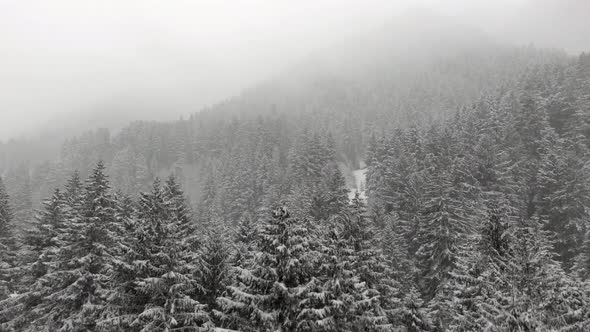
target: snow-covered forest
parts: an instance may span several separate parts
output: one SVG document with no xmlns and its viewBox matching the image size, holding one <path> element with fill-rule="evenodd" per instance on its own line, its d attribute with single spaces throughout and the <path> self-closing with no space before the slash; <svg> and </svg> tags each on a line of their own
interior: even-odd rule
<svg viewBox="0 0 590 332">
<path fill-rule="evenodd" d="M 118 128 L 96 128 L 64 138 L 0 140 L 0 331 L 36 332 L 309 331 L 410 331 L 590 331 L 590 55 L 540 47 L 505 44 L 442 19 L 422 15 L 418 23 L 395 22 L 324 52 L 315 53 L 288 70 L 223 101 L 173 121 L 134 121 Z M 399 36 L 403 33 L 416 36 L 411 43 Z"/>
</svg>

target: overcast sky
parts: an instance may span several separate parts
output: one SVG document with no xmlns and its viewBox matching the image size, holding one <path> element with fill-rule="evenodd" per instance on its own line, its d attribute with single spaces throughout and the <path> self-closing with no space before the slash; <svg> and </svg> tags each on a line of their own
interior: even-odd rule
<svg viewBox="0 0 590 332">
<path fill-rule="evenodd" d="M 196 111 L 201 107 L 237 93 L 242 89 L 271 76 L 322 46 L 377 27 L 413 6 L 428 8 L 485 29 L 497 31 L 505 18 L 521 8 L 526 0 L 414 0 L 164 0 L 0 0 L 0 140 L 29 132 L 57 114 L 77 112 L 81 114 L 121 100 L 139 100 L 161 111 L 144 115 L 151 118 L 175 117 L 180 113 Z"/>
</svg>

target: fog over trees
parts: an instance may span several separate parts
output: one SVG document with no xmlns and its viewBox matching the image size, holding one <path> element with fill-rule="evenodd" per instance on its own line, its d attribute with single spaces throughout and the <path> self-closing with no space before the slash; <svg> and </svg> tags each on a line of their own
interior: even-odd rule
<svg viewBox="0 0 590 332">
<path fill-rule="evenodd" d="M 590 331 L 590 58 L 590 7 L 586 1 L 341 1 L 160 1 L 97 2 L 61 1 L 38 3 L 7 0 L 0 4 L 0 169 L 0 331 L 466 331 Z"/>
</svg>

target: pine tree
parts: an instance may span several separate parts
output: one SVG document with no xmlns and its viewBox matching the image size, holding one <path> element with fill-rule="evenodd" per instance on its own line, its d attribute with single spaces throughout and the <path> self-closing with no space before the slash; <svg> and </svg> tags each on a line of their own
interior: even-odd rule
<svg viewBox="0 0 590 332">
<path fill-rule="evenodd" d="M 227 230 L 219 225 L 208 230 L 204 241 L 202 250 L 203 270 L 200 277 L 200 283 L 204 289 L 197 297 L 199 302 L 207 306 L 207 311 L 215 314 L 211 317 L 215 325 L 219 326 L 222 324 L 216 317 L 222 317 L 217 301 L 225 292 L 231 281 L 230 264 L 230 260 L 233 253 L 229 244 L 230 241 Z"/>
<path fill-rule="evenodd" d="M 38 224 L 37 234 L 43 229 L 57 227 L 56 236 L 50 239 L 49 246 L 42 250 L 39 256 L 46 268 L 43 275 L 40 277 L 13 301 L 19 309 L 9 324 L 14 328 L 24 331 L 52 331 L 56 330 L 79 331 L 94 331 L 97 319 L 104 307 L 104 295 L 109 279 L 108 275 L 111 261 L 110 251 L 113 244 L 111 230 L 114 217 L 108 181 L 104 172 L 103 164 L 99 163 L 88 180 L 83 192 L 83 198 L 80 210 L 76 211 L 72 206 L 67 206 L 64 221 L 51 226 L 53 220 L 43 218 Z M 51 217 L 52 212 L 44 217 Z"/>
<path fill-rule="evenodd" d="M 26 273 L 33 281 L 45 275 L 48 271 L 48 263 L 55 259 L 52 251 L 60 247 L 65 244 L 59 237 L 64 230 L 65 224 L 67 218 L 71 217 L 71 212 L 60 190 L 56 189 L 51 197 L 43 202 L 43 209 L 36 215 L 35 222 L 32 229 L 27 232 L 25 239 L 25 243 L 29 249 L 31 258 L 30 261 L 32 265 L 27 267 L 29 273 Z M 26 279 L 24 282 L 25 287 L 29 284 Z"/>
<path fill-rule="evenodd" d="M 115 203 L 115 217 L 116 223 L 121 231 L 125 233 L 124 234 L 132 232 L 135 224 L 135 217 L 137 213 L 136 209 L 136 205 L 131 197 L 121 192 L 117 192 L 114 199 Z"/>
<path fill-rule="evenodd" d="M 588 280 L 590 277 L 590 230 L 585 235 L 583 243 L 579 253 L 575 259 L 575 263 L 572 270 L 576 273 L 577 276 L 583 280 Z"/>
<path fill-rule="evenodd" d="M 324 331 L 355 331 L 358 316 L 364 312 L 371 313 L 373 300 L 367 298 L 366 285 L 359 280 L 359 276 L 354 273 L 354 250 L 344 235 L 345 231 L 340 222 L 332 221 L 327 224 L 323 238 L 322 257 L 319 271 L 321 275 L 321 287 L 311 287 L 310 296 L 310 302 L 303 311 L 304 315 L 317 318 L 317 329 Z"/>
<path fill-rule="evenodd" d="M 139 226 L 137 205 L 130 197 L 121 192 L 117 192 L 114 199 L 115 203 L 115 238 L 118 244 L 113 252 L 112 269 L 109 276 L 110 280 L 106 294 L 106 305 L 99 318 L 97 323 L 99 330 L 117 332 L 124 330 L 132 330 L 131 324 L 136 317 L 133 313 L 137 314 L 139 304 L 135 301 L 137 295 L 134 291 L 137 268 L 133 261 L 136 257 L 134 249 L 138 240 L 136 233 Z"/>
<path fill-rule="evenodd" d="M 247 211 L 253 212 L 255 196 L 254 198 L 255 185 L 253 182 L 253 174 L 255 171 L 255 158 L 251 144 L 243 143 L 244 146 L 238 146 L 230 155 L 229 164 L 225 166 L 224 179 L 223 184 L 224 202 L 232 202 L 232 204 L 223 204 L 224 216 L 234 225 L 238 222 L 242 214 Z"/>
<path fill-rule="evenodd" d="M 371 220 L 366 214 L 366 208 L 357 191 L 348 210 L 340 218 L 344 231 L 343 236 L 351 244 L 353 251 L 353 272 L 359 277 L 359 281 L 365 284 L 367 297 L 370 301 L 374 301 L 372 305 L 372 313 L 366 312 L 360 318 L 358 322 L 363 329 L 385 329 L 393 319 L 392 312 L 400 304 L 397 295 L 399 288 L 399 284 L 394 278 L 394 274 L 387 262 L 386 258 L 379 246 L 379 241 L 375 235 L 375 231 Z"/>
<path fill-rule="evenodd" d="M 455 174 L 449 174 L 443 170 L 435 170 L 438 174 L 432 174 L 428 180 L 427 189 L 427 200 L 424 208 L 423 219 L 423 225 L 419 235 L 420 248 L 417 254 L 422 271 L 422 277 L 421 282 L 424 293 L 431 298 L 436 294 L 438 288 L 448 277 L 448 273 L 454 266 L 457 252 L 462 240 L 473 231 L 479 221 L 477 200 L 469 196 L 473 189 L 471 185 L 461 179 L 460 167 L 456 167 Z"/>
<path fill-rule="evenodd" d="M 356 270 L 358 258 L 354 247 L 350 242 L 348 229 L 342 220 L 334 220 L 326 226 L 320 272 L 321 287 L 312 288 L 310 298 L 316 306 L 303 311 L 308 316 L 317 318 L 316 328 L 323 331 L 375 331 L 387 320 L 379 305 L 379 299 L 375 289 L 370 289 L 365 282 L 361 281 L 359 275 Z"/>
<path fill-rule="evenodd" d="M 546 224 L 546 229 L 556 233 L 558 240 L 555 244 L 555 248 L 565 268 L 569 270 L 578 252 L 578 248 L 582 246 L 583 236 L 587 229 L 585 223 L 589 216 L 588 211 L 590 204 L 590 174 L 583 160 L 587 159 L 588 153 L 586 147 L 579 144 L 577 146 L 568 140 L 559 138 L 552 130 L 548 129 L 544 131 L 540 165 L 537 176 L 538 194 L 538 205 L 537 214 Z"/>
<path fill-rule="evenodd" d="M 20 230 L 27 229 L 31 220 L 33 210 L 31 182 L 28 165 L 22 164 L 17 168 L 13 169 L 8 172 L 5 178 L 5 183 L 7 191 L 10 195 L 12 214 L 13 214 L 12 221 Z"/>
<path fill-rule="evenodd" d="M 21 259 L 18 274 L 20 279 L 18 283 L 20 294 L 4 301 L 0 302 L 0 322 L 4 321 L 7 329 L 24 330 L 36 317 L 33 313 L 33 309 L 42 301 L 43 297 L 50 293 L 51 287 L 38 281 L 54 269 L 58 260 L 57 251 L 66 244 L 61 235 L 63 231 L 67 216 L 67 207 L 64 203 L 61 192 L 57 189 L 51 198 L 46 200 L 43 204 L 44 206 L 37 216 L 33 228 L 26 233 L 25 244 L 27 249 L 25 257 Z"/>
<path fill-rule="evenodd" d="M 323 232 L 323 244 L 319 250 L 322 254 L 319 264 L 316 284 L 311 288 L 304 312 L 305 317 L 313 317 L 315 324 L 311 326 L 324 331 L 371 331 L 386 330 L 391 327 L 394 311 L 398 304 L 397 295 L 397 284 L 393 279 L 393 274 L 387 264 L 387 260 L 378 247 L 378 241 L 374 236 L 371 223 L 365 214 L 365 207 L 357 194 L 351 206 L 328 224 Z"/>
<path fill-rule="evenodd" d="M 580 135 L 586 138 L 586 141 L 590 136 L 590 93 L 587 92 L 590 87 L 590 77 L 588 69 L 589 59 L 588 54 L 581 54 L 572 69 L 566 88 L 571 95 L 568 101 L 570 102 L 570 106 L 573 110 L 574 114 L 569 120 L 568 127 L 570 135 L 574 137 Z"/>
<path fill-rule="evenodd" d="M 13 217 L 7 192 L 1 177 L 0 178 L 0 300 L 4 300 L 14 289 L 14 269 L 16 262 L 16 243 L 12 231 L 12 219 Z"/>
<path fill-rule="evenodd" d="M 481 311 L 486 302 L 487 280 L 485 275 L 486 259 L 476 248 L 477 238 L 472 238 L 459 247 L 455 257 L 456 261 L 452 269 L 449 273 L 448 280 L 442 284 L 434 299 L 429 303 L 430 314 L 440 328 L 451 331 L 470 331 L 480 328 L 489 328 L 494 325 L 489 323 L 483 315 Z"/>
<path fill-rule="evenodd" d="M 26 235 L 26 242 L 34 251 L 39 252 L 43 249 L 48 247 L 54 245 L 51 241 L 61 232 L 61 226 L 66 218 L 71 216 L 71 211 L 68 211 L 68 206 L 60 189 L 55 189 L 52 196 L 44 201 L 41 209 L 36 216 L 36 223 L 34 228 Z"/>
<path fill-rule="evenodd" d="M 65 198 L 68 203 L 68 205 L 75 209 L 75 210 L 81 208 L 82 203 L 83 185 L 79 172 L 76 169 L 68 180 L 65 186 L 64 193 Z"/>
<path fill-rule="evenodd" d="M 235 246 L 234 265 L 239 266 L 244 268 L 249 267 L 252 262 L 252 253 L 255 252 L 256 245 L 256 241 L 258 234 L 257 224 L 253 221 L 252 216 L 248 214 L 244 214 L 241 219 L 235 232 L 234 238 Z"/>
<path fill-rule="evenodd" d="M 185 195 L 180 186 L 176 180 L 174 176 L 171 175 L 167 180 L 163 189 L 168 206 L 167 208 L 173 213 L 173 217 L 179 224 L 180 228 L 186 227 L 192 223 L 192 212 L 186 200 Z"/>
<path fill-rule="evenodd" d="M 185 246 L 195 249 L 199 246 L 199 242 L 197 238 L 198 234 L 196 233 L 197 229 L 196 225 L 194 221 L 192 211 L 188 203 L 184 193 L 174 176 L 170 176 L 167 180 L 163 188 L 165 202 L 167 210 L 171 212 L 170 216 L 177 225 L 178 236 Z"/>
<path fill-rule="evenodd" d="M 377 203 L 375 207 L 373 206 L 375 201 L 382 195 L 377 194 L 382 191 L 383 183 L 382 177 L 383 175 L 383 167 L 382 161 L 385 147 L 381 144 L 382 142 L 378 141 L 373 132 L 369 139 L 367 146 L 365 161 L 367 165 L 366 182 L 366 191 L 369 198 L 369 210 L 374 213 L 376 210 L 380 209 L 383 204 Z"/>
<path fill-rule="evenodd" d="M 500 207 L 494 208 L 490 207 L 488 211 L 488 217 L 478 229 L 478 233 L 470 237 L 459 249 L 454 267 L 450 272 L 450 277 L 443 290 L 436 300 L 439 306 L 447 309 L 446 316 L 438 315 L 452 331 L 469 331 L 475 328 L 485 327 L 490 328 L 497 325 L 505 315 L 504 303 L 508 301 L 506 290 L 510 288 L 510 281 L 507 277 L 508 266 L 513 256 L 513 229 L 514 217 L 509 211 Z"/>
<path fill-rule="evenodd" d="M 286 200 L 288 205 L 292 207 L 289 212 L 294 218 L 309 218 L 317 216 L 321 216 L 322 213 L 317 211 L 316 209 L 321 208 L 318 204 L 319 199 L 316 195 L 318 191 L 315 185 L 301 185 L 293 185 L 289 194 Z"/>
<path fill-rule="evenodd" d="M 198 207 L 199 219 L 200 224 L 207 224 L 220 213 L 217 204 L 220 194 L 220 187 L 218 183 L 213 170 L 209 170 L 206 174 L 208 175 L 205 179 L 200 199 L 200 203 Z"/>
<path fill-rule="evenodd" d="M 399 282 L 404 292 L 408 291 L 412 288 L 414 283 L 413 280 L 414 276 L 417 272 L 412 260 L 410 258 L 408 252 L 408 247 L 406 239 L 404 236 L 404 224 L 395 213 L 391 212 L 385 219 L 385 228 L 381 237 L 381 244 L 384 256 L 386 257 L 392 271 L 394 279 Z"/>
<path fill-rule="evenodd" d="M 168 208 L 172 205 L 167 201 L 166 190 L 162 188 L 160 182 L 156 179 L 150 192 L 141 194 L 138 211 L 138 217 L 130 244 L 127 249 L 122 260 L 115 260 L 114 288 L 109 291 L 109 300 L 105 313 L 100 322 L 102 329 L 138 331 L 168 331 L 176 329 L 187 331 L 199 331 L 208 328 L 209 316 L 204 310 L 204 306 L 189 295 L 196 290 L 202 291 L 202 287 L 195 278 L 194 272 L 198 263 L 191 260 L 193 256 L 180 240 L 181 227 L 175 216 L 179 211 Z"/>
<path fill-rule="evenodd" d="M 305 330 L 309 326 L 313 326 L 314 322 L 299 320 L 302 310 L 301 306 L 312 284 L 313 254 L 309 252 L 309 239 L 301 220 L 289 217 L 289 212 L 283 207 L 274 210 L 272 219 L 260 227 L 259 240 L 252 268 L 238 268 L 239 273 L 235 284 L 229 287 L 229 295 L 218 300 L 224 314 L 223 319 L 229 327 L 238 327 L 244 331 L 264 331 L 271 330 L 292 331 Z"/>
<path fill-rule="evenodd" d="M 515 240 L 512 249 L 513 253 L 507 272 L 507 277 L 509 284 L 505 298 L 510 299 L 505 303 L 504 316 L 499 319 L 499 328 L 508 328 L 512 330 L 548 330 L 552 328 L 548 323 L 547 318 L 552 314 L 544 306 L 552 290 L 559 292 L 559 280 L 563 275 L 561 268 L 555 260 L 549 232 L 543 230 L 540 221 L 533 219 L 519 221 L 515 229 L 514 236 Z"/>
<path fill-rule="evenodd" d="M 330 163 L 322 169 L 322 176 L 323 180 L 315 189 L 312 198 L 310 215 L 317 220 L 326 220 L 330 217 L 334 216 L 341 211 L 347 206 L 349 200 L 345 180 L 341 172 L 335 163 Z"/>
<path fill-rule="evenodd" d="M 415 288 L 411 288 L 402 301 L 402 306 L 395 314 L 400 317 L 401 323 L 400 325 L 409 332 L 417 332 L 430 331 L 432 330 L 429 316 L 424 307 L 419 293 Z"/>
<path fill-rule="evenodd" d="M 322 169 L 329 161 L 330 153 L 326 148 L 321 140 L 320 136 L 316 133 L 311 134 L 306 130 L 301 132 L 294 146 L 290 152 L 288 157 L 289 165 L 289 178 L 293 185 L 306 186 L 311 185 L 321 179 Z"/>
<path fill-rule="evenodd" d="M 104 295 L 109 281 L 108 274 L 110 270 L 114 243 L 115 209 L 113 197 L 110 190 L 110 186 L 103 163 L 99 162 L 86 182 L 82 195 L 80 216 L 74 216 L 70 225 L 70 229 L 62 234 L 66 236 L 71 236 L 71 242 L 66 245 L 60 255 L 61 260 L 69 257 L 70 261 L 61 266 L 49 278 L 56 278 L 60 276 L 65 276 L 65 287 L 47 298 L 62 308 L 61 318 L 64 325 L 70 325 L 72 330 L 95 329 L 96 320 L 104 307 L 105 301 Z"/>
</svg>

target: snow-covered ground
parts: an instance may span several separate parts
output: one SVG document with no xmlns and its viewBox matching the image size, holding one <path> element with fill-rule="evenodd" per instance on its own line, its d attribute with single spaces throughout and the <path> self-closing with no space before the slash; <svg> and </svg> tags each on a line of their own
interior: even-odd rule
<svg viewBox="0 0 590 332">
<path fill-rule="evenodd" d="M 366 175 L 367 167 L 362 169 L 358 169 L 352 171 L 353 182 L 349 189 L 349 199 L 354 199 L 357 190 L 360 194 L 361 199 L 366 200 L 366 191 L 365 187 L 366 179 Z"/>
</svg>

